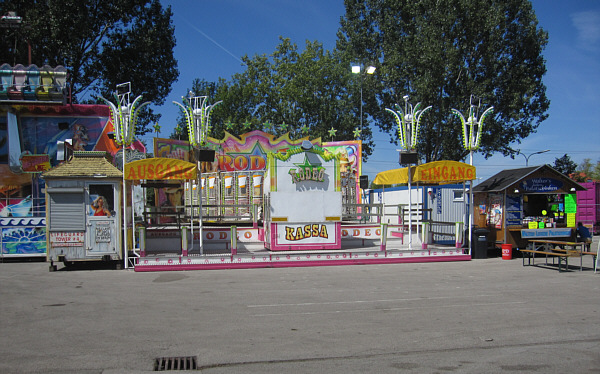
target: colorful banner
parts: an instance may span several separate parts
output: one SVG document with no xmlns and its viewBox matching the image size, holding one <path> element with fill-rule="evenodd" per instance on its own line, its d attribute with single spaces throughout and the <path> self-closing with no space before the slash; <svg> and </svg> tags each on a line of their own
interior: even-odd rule
<svg viewBox="0 0 600 374">
<path fill-rule="evenodd" d="M 217 151 L 214 163 L 202 162 L 202 172 L 215 172 L 220 171 L 224 172 L 243 171 L 266 171 L 267 153 L 284 151 L 292 147 L 300 146 L 306 138 L 291 140 L 288 133 L 278 137 L 261 131 L 256 130 L 241 135 L 237 137 L 226 132 L 223 139 L 208 138 L 207 147 Z M 314 144 L 339 157 L 341 164 L 341 172 L 352 172 L 360 176 L 361 168 L 361 141 L 346 141 L 321 143 L 321 138 L 310 140 Z M 186 141 L 167 139 L 155 138 L 154 143 L 156 157 L 176 158 L 187 161 L 191 160 L 190 156 L 191 145 Z"/>
</svg>

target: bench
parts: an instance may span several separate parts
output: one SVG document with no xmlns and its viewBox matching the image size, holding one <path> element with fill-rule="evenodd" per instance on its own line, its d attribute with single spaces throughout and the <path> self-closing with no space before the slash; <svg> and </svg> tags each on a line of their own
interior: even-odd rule
<svg viewBox="0 0 600 374">
<path fill-rule="evenodd" d="M 568 258 L 573 256 L 573 251 L 565 251 L 565 253 L 546 251 L 524 249 L 519 251 L 523 254 L 523 266 L 525 266 L 525 258 L 529 259 L 528 260 L 528 266 L 535 266 L 535 255 L 538 254 L 546 256 L 546 266 L 548 263 L 548 257 L 554 258 L 558 258 L 558 271 L 561 272 L 561 264 L 564 264 L 566 270 L 568 270 Z"/>
</svg>

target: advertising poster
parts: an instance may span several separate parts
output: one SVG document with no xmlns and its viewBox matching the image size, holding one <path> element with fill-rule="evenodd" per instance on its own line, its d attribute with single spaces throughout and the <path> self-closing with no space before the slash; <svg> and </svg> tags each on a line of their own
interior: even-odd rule
<svg viewBox="0 0 600 374">
<path fill-rule="evenodd" d="M 490 200 L 491 200 L 489 216 L 489 220 L 488 224 L 498 229 L 502 229 L 502 225 L 503 211 L 502 207 L 503 195 L 491 195 Z"/>
<path fill-rule="evenodd" d="M 507 226 L 520 226 L 522 221 L 522 213 L 521 196 L 517 195 L 506 195 L 506 222 Z"/>
</svg>

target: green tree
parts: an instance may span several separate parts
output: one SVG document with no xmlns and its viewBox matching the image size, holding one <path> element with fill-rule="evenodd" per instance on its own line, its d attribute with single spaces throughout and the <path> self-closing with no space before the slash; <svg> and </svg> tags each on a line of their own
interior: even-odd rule
<svg viewBox="0 0 600 374">
<path fill-rule="evenodd" d="M 546 70 L 542 52 L 547 42 L 547 33 L 537 26 L 537 20 L 529 0 L 418 0 L 367 0 L 363 1 L 345 0 L 346 13 L 341 22 L 337 47 L 349 60 L 374 62 L 379 65 L 376 73 L 378 84 L 365 96 L 377 98 L 366 102 L 365 109 L 383 131 L 389 133 L 392 141 L 397 142 L 397 131 L 392 116 L 383 109 L 403 103 L 403 95 L 410 95 L 411 104 L 419 102 L 434 107 L 423 116 L 417 149 L 422 159 L 429 161 L 444 159 L 461 160 L 469 153 L 460 146 L 461 124 L 451 113 L 451 107 L 464 113 L 468 112 L 471 94 L 479 97 L 484 105 L 494 106 L 494 114 L 486 118 L 480 152 L 487 157 L 498 151 L 507 156 L 516 154 L 509 146 L 532 134 L 546 117 L 549 104 L 542 79 Z"/>
<path fill-rule="evenodd" d="M 571 176 L 572 179 L 578 182 L 600 181 L 600 161 L 597 161 L 595 165 L 592 163 L 590 158 L 585 158 L 577 167 L 575 171 Z"/>
<path fill-rule="evenodd" d="M 213 137 L 221 137 L 225 131 L 236 135 L 257 129 L 277 135 L 289 133 L 292 138 L 308 136 L 312 138 L 320 137 L 325 141 L 354 139 L 359 123 L 359 85 L 355 84 L 348 65 L 340 64 L 340 57 L 336 53 L 324 50 L 321 43 L 307 41 L 304 50 L 300 51 L 296 45 L 286 38 L 280 38 L 281 42 L 271 56 L 257 55 L 251 58 L 246 55 L 242 58 L 246 66 L 246 70 L 233 76 L 230 81 L 221 80 L 217 83 L 210 84 L 199 79 L 194 82 L 192 90 L 197 95 L 209 94 L 210 102 L 223 101 L 213 112 Z M 366 155 L 370 154 L 373 146 L 371 129 L 366 126 L 360 136 L 363 142 L 363 151 Z M 329 132 L 333 127 L 335 135 Z"/>
<path fill-rule="evenodd" d="M 40 66 L 46 64 L 53 66 L 62 65 L 67 68 L 69 76 L 69 88 L 74 102 L 96 101 L 93 97 L 100 94 L 110 99 L 118 83 L 131 82 L 133 96 L 143 95 L 144 100 L 160 106 L 171 90 L 171 85 L 179 75 L 173 53 L 175 42 L 170 6 L 164 10 L 159 0 L 56 0 L 50 1 L 6 0 L 0 3 L 0 15 L 15 10 L 23 19 L 22 27 L 14 30 L 14 38 L 0 38 L 0 62 L 28 64 L 27 40 L 31 46 L 31 62 Z M 137 130 L 140 135 L 148 132 L 147 125 L 161 117 L 148 108 L 141 119 Z"/>
<path fill-rule="evenodd" d="M 560 158 L 556 158 L 554 164 L 554 169 L 566 175 L 570 175 L 570 174 L 574 173 L 577 168 L 577 164 L 573 161 L 571 159 L 567 154 L 565 154 Z"/>
</svg>

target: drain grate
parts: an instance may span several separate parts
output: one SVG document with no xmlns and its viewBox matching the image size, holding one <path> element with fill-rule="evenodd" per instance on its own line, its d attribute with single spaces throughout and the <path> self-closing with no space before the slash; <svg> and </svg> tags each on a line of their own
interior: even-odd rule
<svg viewBox="0 0 600 374">
<path fill-rule="evenodd" d="M 197 362 L 196 357 L 192 356 L 186 357 L 163 357 L 155 359 L 154 367 L 154 371 L 182 370 L 197 370 Z"/>
</svg>

